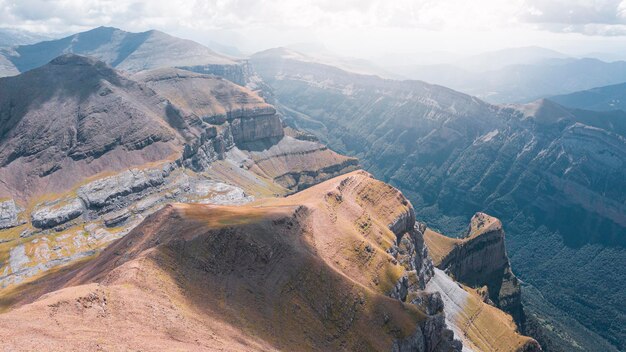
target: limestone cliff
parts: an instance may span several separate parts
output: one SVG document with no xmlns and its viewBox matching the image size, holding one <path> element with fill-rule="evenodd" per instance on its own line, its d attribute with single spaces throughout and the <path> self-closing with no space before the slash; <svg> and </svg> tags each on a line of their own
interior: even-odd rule
<svg viewBox="0 0 626 352">
<path fill-rule="evenodd" d="M 428 229 L 425 233 L 425 240 L 432 256 L 436 267 L 447 272 L 455 279 L 472 287 L 480 288 L 485 299 L 512 315 L 519 326 L 523 328 L 524 315 L 521 303 L 521 291 L 519 281 L 512 272 L 506 252 L 504 240 L 505 235 L 500 220 L 483 213 L 476 213 L 472 218 L 466 234 L 461 238 L 450 238 Z"/>
</svg>

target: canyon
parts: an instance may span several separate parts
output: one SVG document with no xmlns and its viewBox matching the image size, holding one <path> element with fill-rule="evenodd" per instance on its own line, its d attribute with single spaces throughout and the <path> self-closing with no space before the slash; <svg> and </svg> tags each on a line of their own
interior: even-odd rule
<svg viewBox="0 0 626 352">
<path fill-rule="evenodd" d="M 624 240 L 626 231 L 623 176 L 626 172 L 626 148 L 622 117 L 619 113 L 570 109 L 546 99 L 527 104 L 494 105 L 448 88 L 419 81 L 399 81 L 351 72 L 308 58 L 284 48 L 276 48 L 251 56 L 251 65 L 264 97 L 284 115 L 287 124 L 311 132 L 340 153 L 357 157 L 367 171 L 402 190 L 416 208 L 417 216 L 438 232 L 461 238 L 466 231 L 467 221 L 477 210 L 496 216 L 506 225 L 508 237 L 507 248 L 517 275 L 545 294 L 530 301 L 531 325 L 573 325 L 567 321 L 576 320 L 583 325 L 562 334 L 550 329 L 545 331 L 543 344 L 551 346 L 550 350 L 616 351 L 624 348 L 624 312 L 620 308 L 626 287 L 605 283 L 623 281 L 623 272 L 609 269 L 624 266 Z M 547 305 L 566 320 L 560 321 L 542 315 Z"/>
</svg>

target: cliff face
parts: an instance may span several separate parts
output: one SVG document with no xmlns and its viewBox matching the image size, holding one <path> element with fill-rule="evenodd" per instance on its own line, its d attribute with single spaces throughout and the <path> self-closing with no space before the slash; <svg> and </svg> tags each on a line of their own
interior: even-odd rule
<svg viewBox="0 0 626 352">
<path fill-rule="evenodd" d="M 468 231 L 463 238 L 450 238 L 437 233 L 431 230 L 426 231 L 425 238 L 426 243 L 432 255 L 436 267 L 447 272 L 456 280 L 472 287 L 483 288 L 479 291 L 485 299 L 512 315 L 518 325 L 523 329 L 525 319 L 521 302 L 521 290 L 519 281 L 512 273 L 504 242 L 504 233 L 500 220 L 483 213 L 478 213 L 472 217 Z"/>
<path fill-rule="evenodd" d="M 286 135 L 280 118 L 273 106 L 266 103 L 254 93 L 244 88 L 214 77 L 175 69 L 160 69 L 137 74 L 133 76 L 175 104 L 184 118 L 185 129 L 189 134 L 201 136 L 192 139 L 186 143 L 182 164 L 197 171 L 206 171 L 213 162 L 227 159 L 237 163 L 242 168 L 271 179 L 280 185 L 292 190 L 300 190 L 322 181 L 355 169 L 358 164 L 356 159 L 339 155 L 316 141 L 303 140 Z"/>
</svg>

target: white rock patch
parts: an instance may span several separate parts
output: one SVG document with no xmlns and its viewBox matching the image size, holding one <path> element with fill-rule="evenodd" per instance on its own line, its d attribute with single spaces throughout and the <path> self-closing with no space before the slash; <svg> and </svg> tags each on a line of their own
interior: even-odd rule
<svg viewBox="0 0 626 352">
<path fill-rule="evenodd" d="M 458 323 L 459 319 L 463 314 L 464 308 L 466 306 L 469 296 L 469 294 L 464 290 L 444 272 L 442 270 L 435 268 L 435 274 L 428 283 L 426 287 L 426 292 L 438 292 L 440 293 L 444 303 L 444 309 L 447 326 L 454 332 L 455 338 L 463 342 L 463 352 L 473 352 L 473 350 L 466 346 L 466 338 Z"/>
</svg>

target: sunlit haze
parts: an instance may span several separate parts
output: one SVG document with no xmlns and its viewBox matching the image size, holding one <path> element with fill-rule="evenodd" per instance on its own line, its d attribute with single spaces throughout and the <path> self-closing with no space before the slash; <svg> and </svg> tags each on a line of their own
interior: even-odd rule
<svg viewBox="0 0 626 352">
<path fill-rule="evenodd" d="M 465 55 L 511 47 L 540 46 L 563 52 L 570 55 L 608 54 L 621 58 L 626 44 L 626 0 L 479 0 L 475 1 L 453 0 L 434 1 L 428 0 L 399 0 L 395 1 L 375 0 L 344 1 L 322 0 L 211 0 L 207 1 L 61 0 L 0 0 L 0 27 L 16 28 L 59 36 L 100 26 L 112 26 L 131 31 L 158 29 L 205 44 L 212 42 L 235 47 L 247 54 L 268 48 L 299 43 L 313 43 L 339 55 L 374 59 L 384 54 L 420 54 L 425 61 L 444 59 L 443 53 Z"/>
</svg>

